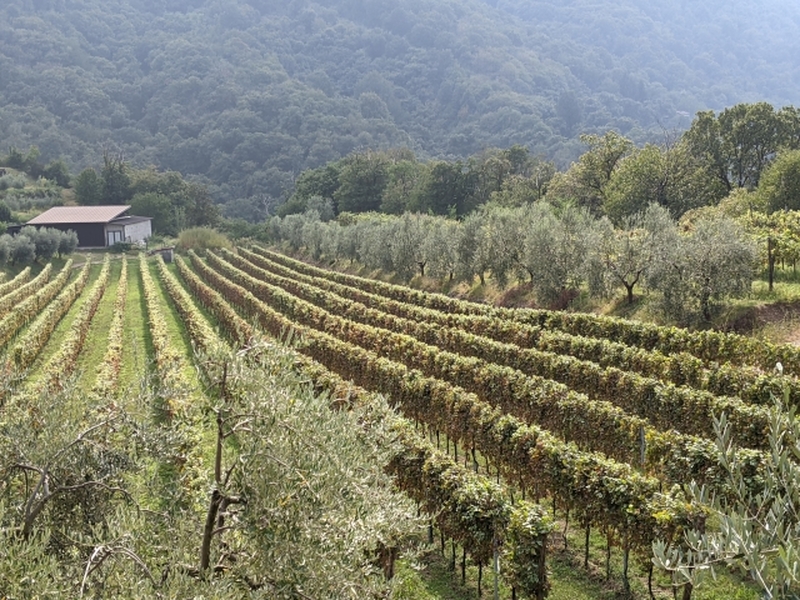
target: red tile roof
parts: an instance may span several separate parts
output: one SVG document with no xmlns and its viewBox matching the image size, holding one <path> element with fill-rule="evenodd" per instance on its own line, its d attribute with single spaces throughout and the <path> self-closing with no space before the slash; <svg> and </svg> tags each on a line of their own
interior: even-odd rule
<svg viewBox="0 0 800 600">
<path fill-rule="evenodd" d="M 76 224 L 83 223 L 107 223 L 122 215 L 125 212 L 130 209 L 130 205 L 114 205 L 112 206 L 68 206 L 54 207 L 48 210 L 27 222 L 28 225 Z"/>
</svg>

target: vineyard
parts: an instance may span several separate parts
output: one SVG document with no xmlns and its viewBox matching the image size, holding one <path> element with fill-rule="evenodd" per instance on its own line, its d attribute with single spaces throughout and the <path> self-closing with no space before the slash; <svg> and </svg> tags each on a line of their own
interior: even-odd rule
<svg viewBox="0 0 800 600">
<path fill-rule="evenodd" d="M 566 530 L 581 531 L 583 564 L 598 563 L 626 594 L 634 577 L 646 582 L 643 597 L 692 597 L 692 588 L 654 569 L 651 559 L 654 541 L 680 547 L 686 530 L 702 527 L 708 512 L 684 493 L 689 480 L 725 494 L 728 482 L 715 445 L 715 418 L 725 413 L 733 455 L 756 486 L 771 457 L 768 437 L 775 398 L 800 398 L 800 350 L 733 335 L 666 328 L 591 315 L 491 307 L 317 268 L 260 247 L 177 256 L 173 265 L 142 255 L 47 266 L 35 275 L 28 269 L 0 285 L 0 366 L 4 375 L 0 391 L 0 571 L 32 560 L 59 569 L 43 557 L 77 555 L 72 595 L 107 592 L 135 580 L 158 596 L 166 589 L 191 590 L 192 581 L 268 593 L 268 597 L 364 597 L 360 588 L 311 588 L 282 573 L 273 556 L 261 572 L 246 539 L 247 523 L 263 546 L 274 515 L 253 502 L 258 486 L 245 476 L 258 456 L 271 456 L 270 440 L 244 441 L 264 415 L 247 403 L 259 381 L 291 369 L 337 419 L 357 414 L 355 436 L 389 452 L 368 485 L 410 498 L 409 523 L 420 517 L 428 538 L 463 581 L 475 570 L 478 594 L 489 597 L 493 585 L 506 597 L 543 598 L 547 596 L 549 553 L 567 541 Z M 124 533 L 178 510 L 197 516 L 197 555 L 169 561 L 169 530 L 156 553 Z M 368 577 L 385 581 L 402 555 L 403 539 L 392 523 L 364 523 L 374 538 L 365 542 L 375 557 Z M 281 510 L 306 493 L 314 497 L 307 475 L 296 468 L 279 503 Z M 0 577 L 0 597 L 25 597 L 24 584 Z M 9 540 L 39 540 L 20 557 L 1 549 Z M 64 532 L 52 527 L 65 517 L 79 524 Z M 122 506 L 136 506 L 135 516 L 119 517 Z M 98 527 L 112 541 L 97 543 Z M 589 541 L 602 539 L 602 557 Z M 290 340 L 289 351 L 274 340 Z M 160 567 L 146 558 L 159 555 Z M 396 413 L 385 410 L 384 396 Z"/>
</svg>

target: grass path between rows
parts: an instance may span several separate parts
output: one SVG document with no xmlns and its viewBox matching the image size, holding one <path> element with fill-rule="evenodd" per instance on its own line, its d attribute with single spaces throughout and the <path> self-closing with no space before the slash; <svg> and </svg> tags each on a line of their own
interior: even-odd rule
<svg viewBox="0 0 800 600">
<path fill-rule="evenodd" d="M 166 292 L 157 268 L 153 261 L 148 261 L 149 270 L 155 284 L 157 294 L 166 323 L 168 333 L 173 345 L 185 359 L 182 369 L 185 376 L 190 383 L 195 396 L 202 394 L 202 388 L 195 365 L 194 350 L 189 335 L 177 310 Z"/>
<path fill-rule="evenodd" d="M 96 379 L 97 369 L 104 357 L 108 342 L 108 333 L 113 315 L 114 306 L 121 269 L 121 262 L 117 260 L 112 260 L 109 284 L 93 318 L 82 350 L 78 358 L 76 367 L 77 377 L 76 386 L 84 394 L 89 393 Z"/>
<path fill-rule="evenodd" d="M 126 390 L 132 393 L 138 393 L 146 382 L 153 369 L 152 360 L 154 353 L 151 336 L 149 331 L 146 308 L 140 278 L 138 261 L 131 256 L 128 261 L 128 293 L 126 300 L 123 333 L 123 351 L 118 383 L 118 388 L 123 395 Z"/>
</svg>

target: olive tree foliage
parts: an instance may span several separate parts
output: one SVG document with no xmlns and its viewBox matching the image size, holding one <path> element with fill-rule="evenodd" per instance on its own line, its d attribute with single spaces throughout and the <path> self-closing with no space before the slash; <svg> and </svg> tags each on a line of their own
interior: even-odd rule
<svg viewBox="0 0 800 600">
<path fill-rule="evenodd" d="M 559 209 L 547 203 L 536 203 L 531 209 L 526 227 L 521 265 L 527 273 L 540 302 L 547 304 L 560 304 L 576 294 L 585 279 L 590 249 L 597 245 L 597 231 L 596 222 L 587 209 L 569 205 Z"/>
<path fill-rule="evenodd" d="M 373 219 L 362 220 L 362 234 L 359 239 L 358 255 L 360 261 L 367 267 L 374 270 L 378 269 L 391 272 L 393 267 L 393 261 L 391 241 L 391 227 L 388 219 L 376 215 Z"/>
<path fill-rule="evenodd" d="M 634 302 L 634 288 L 638 285 L 643 285 L 647 278 L 655 257 L 659 253 L 659 243 L 666 243 L 671 239 L 670 232 L 675 230 L 676 224 L 667 209 L 653 202 L 646 210 L 622 219 L 621 227 L 617 228 L 606 217 L 596 223 L 596 245 L 590 249 L 587 278 L 591 294 L 598 297 L 607 297 L 621 286 L 625 289 L 628 305 Z"/>
<path fill-rule="evenodd" d="M 655 255 L 647 276 L 648 287 L 659 292 L 657 304 L 666 316 L 675 321 L 686 324 L 698 321 L 710 321 L 715 311 L 726 298 L 740 296 L 748 292 L 752 282 L 757 254 L 754 243 L 733 220 L 723 217 L 707 217 L 697 220 L 690 231 L 682 234 L 676 227 L 661 230 L 658 234 Z"/>
<path fill-rule="evenodd" d="M 688 530 L 683 543 L 677 546 L 658 541 L 653 544 L 654 564 L 673 573 L 678 580 L 697 587 L 720 569 L 735 569 L 748 576 L 760 586 L 766 599 L 795 599 L 800 597 L 800 450 L 800 429 L 795 408 L 782 401 L 777 401 L 771 412 L 769 439 L 771 460 L 764 461 L 763 468 L 754 476 L 744 463 L 741 453 L 732 442 L 732 431 L 724 413 L 715 423 L 717 454 L 727 491 L 719 492 L 692 482 L 688 487 L 690 499 L 696 504 L 706 506 L 708 511 L 705 530 Z"/>
<path fill-rule="evenodd" d="M 108 519 L 113 519 L 118 506 L 123 505 L 130 499 L 124 479 L 126 473 L 130 474 L 138 437 L 120 412 L 111 410 L 90 410 L 72 397 L 72 391 L 59 394 L 46 393 L 20 401 L 15 398 L 6 401 L 0 429 L 0 537 L 7 538 L 0 555 L 0 588 L 9 593 L 3 577 L 19 577 L 15 584 L 21 591 L 27 587 L 24 597 L 33 597 L 46 590 L 74 597 L 92 545 L 90 541 Z M 41 563 L 32 562 L 20 573 L 14 564 L 29 553 L 37 554 L 43 550 L 58 559 Z"/>
<path fill-rule="evenodd" d="M 36 256 L 43 260 L 49 260 L 58 253 L 61 237 L 61 232 L 55 229 L 47 228 L 23 227 L 19 234 L 29 237 L 35 246 Z"/>
<path fill-rule="evenodd" d="M 531 208 L 528 206 L 512 209 L 493 206 L 486 208 L 483 212 L 489 244 L 492 249 L 490 268 L 492 276 L 500 286 L 506 286 L 510 280 L 518 278 L 521 274 L 522 257 L 527 230 L 531 222 Z"/>
<path fill-rule="evenodd" d="M 454 281 L 458 260 L 457 248 L 459 236 L 459 223 L 451 219 L 434 219 L 424 242 L 424 253 L 428 260 L 427 267 L 427 274 L 434 278 Z"/>
<path fill-rule="evenodd" d="M 424 276 L 430 257 L 426 252 L 428 248 L 425 243 L 434 220 L 432 216 L 408 213 L 404 213 L 400 218 L 390 221 L 387 226 L 388 239 L 392 264 L 392 270 L 400 275 L 404 280 L 409 281 L 416 274 Z"/>
<path fill-rule="evenodd" d="M 19 234 L 15 236 L 3 236 L 7 241 L 9 249 L 8 259 L 11 264 L 26 264 L 33 263 L 36 259 L 36 246 L 34 242 L 29 236 Z"/>
<path fill-rule="evenodd" d="M 30 226 L 24 228 L 16 235 L 3 234 L 0 238 L 0 263 L 25 264 L 32 263 L 37 260 L 48 261 L 57 255 L 64 256 L 75 251 L 78 243 L 77 234 L 71 230 L 65 232 L 54 228 L 38 228 Z"/>
<path fill-rule="evenodd" d="M 299 235 L 303 245 L 307 248 L 313 259 L 318 260 L 321 256 L 326 245 L 327 231 L 328 227 L 320 219 L 319 213 L 315 210 L 309 210 L 303 216 L 305 217 L 299 231 Z"/>
<path fill-rule="evenodd" d="M 385 593 L 389 586 L 376 559 L 380 549 L 401 546 L 418 525 L 413 504 L 393 490 L 393 483 L 383 468 L 398 448 L 390 429 L 390 410 L 384 401 L 339 412 L 331 410 L 329 398 L 301 385 L 292 371 L 293 358 L 286 352 L 267 345 L 256 345 L 248 351 L 253 362 L 249 364 L 225 356 L 216 381 L 224 391 L 211 409 L 232 443 L 222 458 L 221 472 L 231 473 L 221 484 L 223 496 L 247 499 L 245 504 L 226 521 L 226 525 L 238 530 L 241 536 L 225 534 L 214 552 L 217 564 L 226 564 L 231 551 L 248 560 L 244 565 L 235 560 L 229 567 L 251 587 L 260 586 L 273 598 L 322 597 L 358 599 Z"/>
<path fill-rule="evenodd" d="M 294 371 L 294 355 L 279 347 L 256 342 L 236 353 L 224 349 L 198 359 L 208 383 L 202 401 L 179 410 L 168 422 L 154 421 L 152 407 L 159 399 L 148 389 L 126 393 L 125 401 L 85 396 L 69 381 L 62 392 L 8 398 L 0 422 L 0 589 L 10 597 L 126 597 L 135 589 L 140 597 L 291 598 L 359 598 L 387 596 L 390 586 L 376 557 L 382 549 L 401 548 L 418 526 L 413 504 L 395 493 L 383 467 L 397 450 L 385 401 L 338 411 L 331 410 L 329 398 L 316 394 Z"/>
<path fill-rule="evenodd" d="M 490 231 L 483 214 L 478 211 L 470 214 L 462 221 L 457 244 L 457 261 L 456 270 L 458 278 L 470 282 L 477 276 L 481 284 L 485 286 L 487 274 L 495 260 L 495 248 L 492 242 Z"/>
</svg>

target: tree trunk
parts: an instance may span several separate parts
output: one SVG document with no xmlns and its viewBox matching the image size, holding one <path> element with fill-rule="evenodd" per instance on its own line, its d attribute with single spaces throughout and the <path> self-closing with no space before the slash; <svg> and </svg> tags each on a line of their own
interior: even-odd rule
<svg viewBox="0 0 800 600">
<path fill-rule="evenodd" d="M 634 299 L 633 290 L 635 284 L 630 284 L 624 283 L 625 287 L 627 291 L 627 301 L 628 305 L 632 305 L 634 303 Z"/>
<path fill-rule="evenodd" d="M 775 264 L 774 247 L 774 243 L 772 237 L 768 237 L 767 243 L 768 247 L 768 282 L 769 286 L 768 288 L 771 293 L 773 291 L 774 273 Z"/>
<path fill-rule="evenodd" d="M 693 585 L 690 583 L 686 583 L 683 590 L 682 600 L 691 600 L 691 598 L 693 590 Z"/>
<path fill-rule="evenodd" d="M 590 545 L 590 526 L 588 523 L 585 528 L 585 540 L 584 563 L 584 568 L 588 568 L 590 553 L 589 555 Z"/>
<path fill-rule="evenodd" d="M 201 546 L 200 567 L 201 573 L 205 574 L 210 565 L 210 548 L 215 524 L 219 507 L 222 501 L 222 495 L 216 488 L 212 493 L 211 500 L 203 533 L 203 537 Z"/>
</svg>

